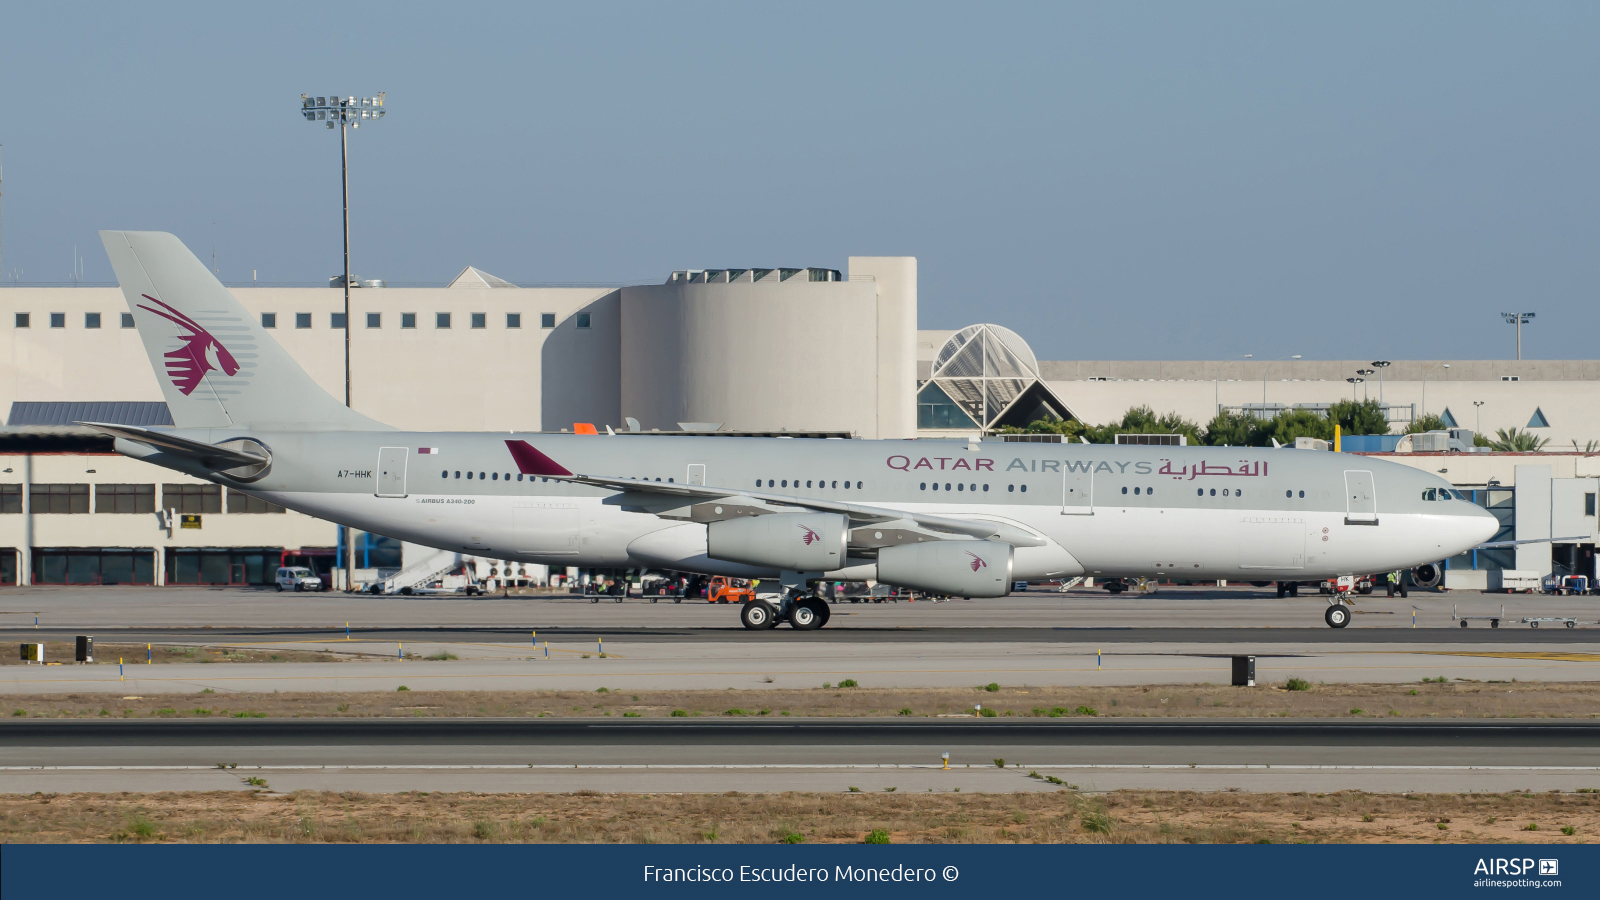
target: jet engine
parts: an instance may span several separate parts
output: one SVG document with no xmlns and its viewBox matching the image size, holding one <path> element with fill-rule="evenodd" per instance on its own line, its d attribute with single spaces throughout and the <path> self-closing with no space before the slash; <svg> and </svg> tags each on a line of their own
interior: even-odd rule
<svg viewBox="0 0 1600 900">
<path fill-rule="evenodd" d="M 1005 596 L 1011 588 L 1014 549 L 1011 544 L 992 541 L 955 540 L 917 543 L 881 548 L 878 555 L 877 577 L 879 581 L 954 596 L 991 598 Z"/>
<path fill-rule="evenodd" d="M 848 516 L 834 513 L 777 513 L 744 518 L 729 519 L 710 523 L 707 530 L 707 555 L 714 559 L 782 570 L 809 572 L 825 572 L 839 569 L 845 565 L 848 536 Z"/>
<path fill-rule="evenodd" d="M 1418 587 L 1431 588 L 1438 586 L 1442 579 L 1443 571 L 1441 564 L 1431 563 L 1415 567 L 1411 572 L 1413 581 Z"/>
</svg>

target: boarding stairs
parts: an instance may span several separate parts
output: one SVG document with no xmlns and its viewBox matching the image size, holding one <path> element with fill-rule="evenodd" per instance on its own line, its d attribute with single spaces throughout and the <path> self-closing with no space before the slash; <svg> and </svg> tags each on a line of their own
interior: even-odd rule
<svg viewBox="0 0 1600 900">
<path fill-rule="evenodd" d="M 381 582 L 381 593 L 387 594 L 398 593 L 407 588 L 415 588 L 433 583 L 463 565 L 465 558 L 464 554 L 455 551 L 435 550 L 413 563 L 406 566 L 389 578 Z"/>
</svg>

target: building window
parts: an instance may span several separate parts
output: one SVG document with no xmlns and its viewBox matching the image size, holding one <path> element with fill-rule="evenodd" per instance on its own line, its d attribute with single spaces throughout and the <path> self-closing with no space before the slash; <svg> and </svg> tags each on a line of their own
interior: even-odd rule
<svg viewBox="0 0 1600 900">
<path fill-rule="evenodd" d="M 0 514 L 22 514 L 22 484 L 2 484 L 0 488 Z"/>
<path fill-rule="evenodd" d="M 173 484 L 169 483 L 162 486 L 162 499 L 164 508 L 190 514 L 221 513 L 221 486 L 208 484 Z"/>
<path fill-rule="evenodd" d="M 373 312 L 366 313 L 366 328 L 373 329 L 381 328 L 381 313 Z"/>
<path fill-rule="evenodd" d="M 101 328 L 101 314 L 97 312 L 92 313 L 85 313 L 85 329 L 97 329 Z"/>
<path fill-rule="evenodd" d="M 481 329 L 486 328 L 486 313 L 470 313 L 471 328 L 476 329 Z"/>
<path fill-rule="evenodd" d="M 576 327 L 579 329 L 589 329 L 591 326 L 591 315 L 587 313 L 581 313 L 576 315 Z"/>
<path fill-rule="evenodd" d="M 237 513 L 244 514 L 281 514 L 286 512 L 285 508 L 234 489 L 230 489 L 227 493 L 227 512 L 231 514 Z"/>
<path fill-rule="evenodd" d="M 65 328 L 65 313 L 50 313 L 50 328 Z"/>
<path fill-rule="evenodd" d="M 155 512 L 155 489 L 153 484 L 97 484 L 95 488 L 95 513 L 100 514 L 146 514 Z"/>
<path fill-rule="evenodd" d="M 261 323 L 263 329 L 276 329 L 276 313 L 265 312 L 261 314 Z"/>
<path fill-rule="evenodd" d="M 1584 516 L 1596 516 L 1597 497 L 1596 493 L 1586 493 L 1584 501 Z"/>
<path fill-rule="evenodd" d="M 552 313 L 542 313 L 540 317 L 541 327 L 548 329 L 556 327 L 556 315 Z M 19 314 L 24 320 L 27 314 Z M 18 327 L 26 327 L 25 323 Z"/>
<path fill-rule="evenodd" d="M 15 314 L 15 328 L 30 328 L 30 314 L 25 312 L 19 312 Z"/>
<path fill-rule="evenodd" d="M 404 329 L 412 329 L 416 328 L 416 313 L 402 313 L 401 326 Z"/>
<path fill-rule="evenodd" d="M 154 555 L 152 550 L 80 548 L 42 548 L 34 551 L 33 581 L 37 584 L 153 584 Z"/>
<path fill-rule="evenodd" d="M 346 314 L 342 312 L 333 312 L 331 315 L 331 328 L 336 329 L 342 329 L 346 327 L 347 323 Z"/>
<path fill-rule="evenodd" d="M 520 313 L 506 313 L 506 327 L 509 329 L 520 329 L 521 325 L 521 320 Z"/>
<path fill-rule="evenodd" d="M 30 504 L 32 513 L 51 514 L 87 514 L 89 510 L 89 484 L 31 484 L 30 489 Z"/>
<path fill-rule="evenodd" d="M 133 315 L 130 313 L 125 312 L 121 314 L 120 324 L 122 328 L 127 329 L 135 328 L 135 321 Z"/>
<path fill-rule="evenodd" d="M 451 328 L 451 314 L 447 312 L 436 313 L 436 328 L 443 329 L 447 329 Z"/>
<path fill-rule="evenodd" d="M 295 327 L 298 329 L 310 329 L 312 326 L 311 319 L 312 317 L 310 313 L 295 313 Z"/>
</svg>

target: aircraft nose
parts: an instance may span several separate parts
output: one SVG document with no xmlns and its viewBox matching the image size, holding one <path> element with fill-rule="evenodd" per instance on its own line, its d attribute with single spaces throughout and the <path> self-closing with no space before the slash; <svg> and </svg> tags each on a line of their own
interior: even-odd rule
<svg viewBox="0 0 1600 900">
<path fill-rule="evenodd" d="M 1470 514 L 1472 528 L 1471 532 L 1475 539 L 1474 546 L 1489 541 L 1500 529 L 1500 522 L 1493 514 L 1482 508 L 1474 505 Z"/>
</svg>

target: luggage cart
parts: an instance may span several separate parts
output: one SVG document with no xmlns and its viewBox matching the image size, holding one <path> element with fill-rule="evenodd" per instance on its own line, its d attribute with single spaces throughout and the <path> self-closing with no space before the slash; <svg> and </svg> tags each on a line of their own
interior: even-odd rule
<svg viewBox="0 0 1600 900">
<path fill-rule="evenodd" d="M 1568 628 L 1574 628 L 1578 621 L 1572 617 L 1526 617 L 1519 620 L 1523 623 L 1528 625 L 1532 628 L 1538 628 L 1541 622 L 1549 622 L 1562 623 Z"/>
<path fill-rule="evenodd" d="M 1452 606 L 1452 619 L 1459 622 L 1459 627 L 1464 628 L 1469 627 L 1469 620 L 1489 621 L 1489 627 L 1497 629 L 1505 616 L 1504 607 L 1502 606 L 1499 615 L 1460 616 L 1457 612 L 1457 608 Z"/>
</svg>

